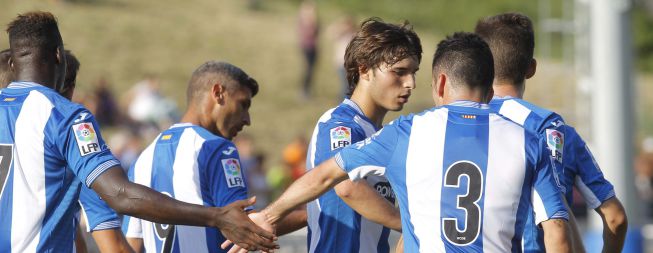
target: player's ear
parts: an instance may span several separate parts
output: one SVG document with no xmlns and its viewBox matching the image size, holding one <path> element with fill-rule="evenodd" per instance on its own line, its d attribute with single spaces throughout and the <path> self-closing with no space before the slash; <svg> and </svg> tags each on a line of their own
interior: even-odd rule
<svg viewBox="0 0 653 253">
<path fill-rule="evenodd" d="M 527 70 L 525 78 L 528 79 L 530 79 L 535 74 L 537 66 L 537 61 L 533 58 L 530 63 Z"/>
<path fill-rule="evenodd" d="M 359 80 L 363 80 L 370 81 L 370 77 L 371 73 L 370 69 L 364 66 L 360 65 L 359 64 L 358 70 L 359 76 Z"/>
<path fill-rule="evenodd" d="M 61 64 L 64 59 L 63 54 L 62 55 L 63 50 L 62 48 L 58 46 L 56 49 L 55 54 L 56 52 L 56 62 L 57 64 Z"/>
<path fill-rule="evenodd" d="M 211 96 L 214 101 L 219 104 L 223 104 L 224 102 L 226 88 L 221 84 L 217 82 L 213 84 L 211 92 Z"/>
<path fill-rule="evenodd" d="M 435 82 L 437 94 L 438 97 L 442 98 L 444 95 L 447 79 L 447 78 L 446 74 L 442 73 L 439 73 L 436 78 L 436 84 Z"/>
</svg>

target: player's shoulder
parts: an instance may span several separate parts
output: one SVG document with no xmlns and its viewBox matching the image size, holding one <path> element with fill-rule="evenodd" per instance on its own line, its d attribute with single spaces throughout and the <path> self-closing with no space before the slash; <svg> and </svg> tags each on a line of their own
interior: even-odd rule
<svg viewBox="0 0 653 253">
<path fill-rule="evenodd" d="M 493 99 L 490 104 L 492 108 L 500 114 L 532 131 L 540 133 L 546 130 L 545 129 L 557 127 L 564 124 L 564 118 L 555 112 L 534 104 L 525 100 L 517 98 L 509 98 L 507 99 Z"/>
</svg>

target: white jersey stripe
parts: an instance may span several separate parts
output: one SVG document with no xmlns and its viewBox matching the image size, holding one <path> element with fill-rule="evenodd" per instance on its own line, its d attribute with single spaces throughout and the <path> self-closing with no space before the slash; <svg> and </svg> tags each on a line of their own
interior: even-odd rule
<svg viewBox="0 0 653 253">
<path fill-rule="evenodd" d="M 198 135 L 193 128 L 186 128 L 183 132 L 179 140 L 174 161 L 173 168 L 172 186 L 174 187 L 174 195 L 177 200 L 194 204 L 203 205 L 199 179 L 199 170 L 197 162 L 197 156 L 205 140 Z M 203 252 L 207 250 L 207 241 L 204 227 L 192 226 L 181 226 L 176 226 L 177 233 L 174 235 L 182 234 L 185 236 L 175 236 L 179 245 L 180 252 Z M 192 185 L 187 182 L 194 182 Z M 189 150 L 194 150 L 194 152 L 189 152 Z"/>
<path fill-rule="evenodd" d="M 584 198 L 589 208 L 594 209 L 598 207 L 602 204 L 601 202 L 595 194 L 587 186 L 578 175 L 575 178 L 575 183 L 578 189 Z"/>
<path fill-rule="evenodd" d="M 544 205 L 544 204 L 541 197 L 535 188 L 533 188 L 532 193 L 532 199 L 535 217 L 535 224 L 538 225 L 542 222 L 547 220 L 548 219 Z"/>
<path fill-rule="evenodd" d="M 491 113 L 489 121 L 488 160 L 487 164 L 484 202 L 483 225 L 483 248 L 485 252 L 510 252 L 512 246 L 510 241 L 504 238 L 513 238 L 517 214 L 518 205 L 511 205 L 521 198 L 525 174 L 524 166 L 526 162 L 526 156 L 524 146 L 525 134 L 523 128 L 504 120 L 499 116 Z M 493 217 L 505 217 L 510 219 L 497 219 Z M 517 170 L 505 171 L 512 168 Z M 512 140 L 508 143 L 504 140 Z"/>
<path fill-rule="evenodd" d="M 528 116 L 532 112 L 528 108 L 514 100 L 508 100 L 503 103 L 503 105 L 500 109 L 499 113 L 505 116 L 515 122 L 523 126 Z"/>
<path fill-rule="evenodd" d="M 24 103 L 16 122 L 15 142 L 25 144 L 29 143 L 33 145 L 14 145 L 15 151 L 13 178 L 13 203 L 11 240 L 12 244 L 11 248 L 12 252 L 35 252 L 39 243 L 40 231 L 45 213 L 46 201 L 45 172 L 44 141 L 44 130 L 52 111 L 53 105 L 46 96 L 37 91 L 31 91 Z M 24 238 L 34 238 L 28 241 Z"/>
<path fill-rule="evenodd" d="M 151 178 L 152 164 L 156 142 L 152 142 L 143 152 L 132 168 L 140 168 L 134 171 L 134 180 L 133 182 L 141 184 L 148 187 L 151 185 Z M 152 224 L 150 221 L 137 219 L 139 220 L 135 222 L 136 218 L 130 217 L 129 228 L 127 235 L 133 234 L 137 235 L 140 234 L 142 238 L 154 238 L 154 232 L 152 229 Z M 144 240 L 143 248 L 156 249 L 156 242 L 153 240 Z M 157 141 L 160 137 L 159 135 L 156 137 Z M 148 229 L 142 229 L 144 228 L 150 228 Z M 132 231 L 133 228 L 136 231 Z M 132 224 L 136 225 L 132 226 Z M 140 225 L 140 227 L 136 227 Z"/>
<path fill-rule="evenodd" d="M 411 130 L 406 159 L 406 183 L 408 203 L 408 211 L 410 215 L 410 223 L 417 238 L 432 238 L 419 241 L 421 252 L 445 252 L 444 243 L 440 240 L 441 234 L 440 229 L 441 225 L 440 216 L 441 191 L 439 187 L 442 183 L 443 160 L 446 125 L 448 114 L 447 108 L 426 113 L 420 116 L 415 116 Z"/>
</svg>

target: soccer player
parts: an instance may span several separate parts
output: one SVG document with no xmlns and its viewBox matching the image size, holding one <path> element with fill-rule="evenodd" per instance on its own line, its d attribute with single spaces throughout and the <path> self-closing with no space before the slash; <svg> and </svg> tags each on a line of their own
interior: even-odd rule
<svg viewBox="0 0 653 253">
<path fill-rule="evenodd" d="M 200 205 L 221 207 L 235 201 L 247 199 L 247 189 L 237 149 L 230 140 L 250 122 L 249 110 L 252 97 L 258 93 L 258 83 L 241 69 L 227 62 L 210 61 L 203 64 L 194 71 L 188 84 L 187 93 L 187 110 L 179 123 L 162 132 L 141 154 L 130 171 L 130 179 L 139 184 L 147 186 L 179 200 Z M 143 247 L 148 252 L 225 252 L 217 247 L 226 240 L 217 229 L 191 226 L 175 226 L 126 217 L 123 227 L 130 242 L 136 252 L 140 252 Z M 300 223 L 305 224 L 305 217 Z"/>
<path fill-rule="evenodd" d="M 80 190 L 79 203 L 85 214 L 86 222 L 88 229 L 96 243 L 100 252 L 133 252 L 126 240 L 120 228 L 120 217 L 91 189 L 81 185 Z M 76 85 L 76 78 L 81 64 L 70 50 L 65 50 L 64 53 L 66 64 L 66 72 L 63 86 L 58 92 L 64 97 L 71 101 L 72 99 Z M 86 247 L 80 232 L 81 226 L 77 231 L 75 239 L 76 252 L 80 252 L 80 247 L 83 247 L 84 252 Z"/>
<path fill-rule="evenodd" d="M 307 155 L 307 171 L 332 157 L 343 148 L 370 136 L 381 128 L 385 114 L 389 111 L 400 111 L 415 87 L 415 74 L 418 69 L 421 58 L 422 50 L 419 37 L 407 24 L 397 25 L 386 23 L 378 19 L 369 19 L 362 23 L 360 31 L 353 37 L 345 52 L 345 65 L 349 87 L 348 95 L 352 98 L 344 100 L 338 107 L 329 110 L 321 116 L 314 130 Z M 370 175 L 363 180 L 355 182 L 345 180 L 318 198 L 307 205 L 309 223 L 308 247 L 310 252 L 389 252 L 388 238 L 390 230 L 384 225 L 401 232 L 400 212 L 394 207 L 395 195 L 386 177 Z"/>
<path fill-rule="evenodd" d="M 73 252 L 74 216 L 80 187 L 90 187 L 117 212 L 166 223 L 219 227 L 229 238 L 245 248 L 270 250 L 277 247 L 272 234 L 254 225 L 242 210 L 254 201 L 241 201 L 224 208 L 209 208 L 178 201 L 143 186 L 129 182 L 119 164 L 104 143 L 93 115 L 80 105 L 71 102 L 57 93 L 63 84 L 66 67 L 63 44 L 54 15 L 44 12 L 31 12 L 20 15 L 8 25 L 9 42 L 11 50 L 11 64 L 15 82 L 0 91 L 0 179 L 1 185 L 0 204 L 0 252 L 7 252 Z"/>
<path fill-rule="evenodd" d="M 481 19 L 477 24 L 475 31 L 488 43 L 493 53 L 495 70 L 496 72 L 493 85 L 495 97 L 489 104 L 496 111 L 527 129 L 546 138 L 551 159 L 563 167 L 555 169 L 567 202 L 571 204 L 573 186 L 577 187 L 589 206 L 599 214 L 603 220 L 604 252 L 620 252 L 624 243 L 627 227 L 627 218 L 623 207 L 615 195 L 613 186 L 606 180 L 585 143 L 572 126 L 566 125 L 560 115 L 530 103 L 521 99 L 525 89 L 525 80 L 533 76 L 536 69 L 536 61 L 533 57 L 534 45 L 534 34 L 531 20 L 525 14 L 507 13 Z M 541 231 L 532 223 L 527 226 L 524 236 L 525 251 L 540 252 L 543 248 Z"/>
<path fill-rule="evenodd" d="M 544 229 L 547 252 L 570 252 L 566 218 L 568 214 L 551 171 L 547 153 L 541 153 L 544 140 L 490 110 L 486 104 L 492 96 L 493 65 L 491 52 L 486 43 L 475 34 L 457 33 L 439 43 L 433 61 L 433 98 L 439 106 L 417 114 L 397 119 L 369 138 L 346 148 L 293 183 L 281 197 L 261 212 L 272 225 L 293 207 L 316 197 L 347 177 L 355 181 L 372 174 L 386 176 L 396 193 L 401 211 L 405 252 L 519 252 L 526 214 L 532 207 L 537 221 Z"/>
<path fill-rule="evenodd" d="M 0 51 L 0 88 L 4 88 L 11 82 L 12 78 L 12 73 L 11 73 L 9 61 L 11 52 L 9 48 L 4 50 Z"/>
</svg>

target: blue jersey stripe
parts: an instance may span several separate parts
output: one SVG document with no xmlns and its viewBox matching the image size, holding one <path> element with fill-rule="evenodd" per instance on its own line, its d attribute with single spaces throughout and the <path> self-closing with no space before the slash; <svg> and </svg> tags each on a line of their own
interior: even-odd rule
<svg viewBox="0 0 653 253">
<path fill-rule="evenodd" d="M 456 252 L 452 249 L 463 247 L 472 250 L 483 250 L 482 228 L 484 193 L 484 181 L 487 165 L 487 158 L 488 150 L 488 115 L 475 115 L 477 124 L 458 124 L 465 115 L 450 110 L 445 135 L 445 146 L 443 158 L 443 186 L 441 192 L 442 199 L 441 203 L 442 239 L 448 252 Z M 454 224 L 458 226 L 447 226 L 447 220 L 452 218 L 456 221 L 448 224 Z M 455 186 L 447 186 L 446 182 L 455 182 Z M 471 196 L 472 192 L 481 192 L 479 196 Z M 461 209 L 466 202 L 468 210 Z M 465 195 L 474 198 L 468 200 L 464 199 Z M 456 176 L 455 171 L 460 171 L 460 176 Z M 472 166 L 466 166 L 469 162 Z M 466 230 L 466 233 L 459 233 Z"/>
</svg>

